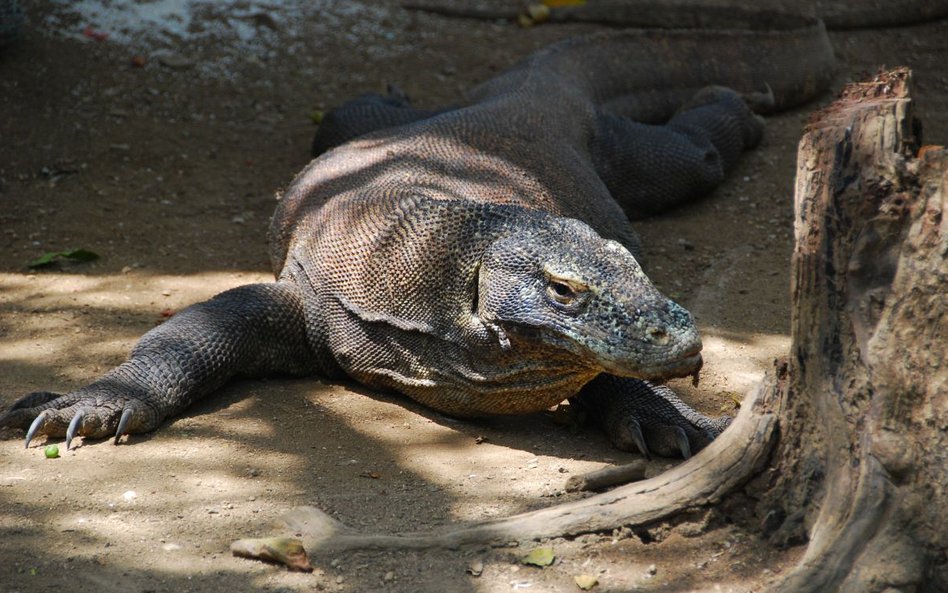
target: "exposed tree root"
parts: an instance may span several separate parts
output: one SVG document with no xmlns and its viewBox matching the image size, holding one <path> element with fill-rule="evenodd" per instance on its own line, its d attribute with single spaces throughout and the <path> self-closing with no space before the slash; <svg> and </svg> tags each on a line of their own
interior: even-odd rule
<svg viewBox="0 0 948 593">
<path fill-rule="evenodd" d="M 617 527 L 646 525 L 691 508 L 714 504 L 760 469 L 766 461 L 774 441 L 776 417 L 765 408 L 773 393 L 773 388 L 761 388 L 748 396 L 741 411 L 728 429 L 717 439 L 693 458 L 654 478 L 630 484 L 580 500 L 505 518 L 426 532 L 386 535 L 357 533 L 314 507 L 299 507 L 282 518 L 283 526 L 302 540 L 309 553 L 335 552 L 351 549 L 396 549 L 455 548 L 469 544 L 503 543 L 611 530 Z M 236 544 L 242 549 L 247 547 L 246 539 Z"/>
<path fill-rule="evenodd" d="M 566 492 L 597 491 L 644 479 L 647 465 L 644 460 L 640 459 L 626 465 L 608 467 L 592 472 L 573 476 L 567 480 L 565 487 Z"/>
</svg>

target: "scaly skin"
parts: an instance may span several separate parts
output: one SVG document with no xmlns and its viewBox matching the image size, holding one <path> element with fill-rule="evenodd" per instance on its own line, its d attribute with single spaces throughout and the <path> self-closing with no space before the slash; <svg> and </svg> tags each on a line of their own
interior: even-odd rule
<svg viewBox="0 0 948 593">
<path fill-rule="evenodd" d="M 671 35 L 676 45 L 639 31 L 593 35 L 552 46 L 479 87 L 454 107 L 433 111 L 414 110 L 400 96 L 364 96 L 328 115 L 313 145 L 324 153 L 299 174 L 280 200 L 271 227 L 271 258 L 277 282 L 237 288 L 190 307 L 144 336 L 127 361 L 92 384 L 65 395 L 40 392 L 23 397 L 0 421 L 0 426 L 28 426 L 27 445 L 35 435 L 101 437 L 148 431 L 237 375 L 281 373 L 349 377 L 371 387 L 398 391 L 445 413 L 460 416 L 529 413 L 573 397 L 621 448 L 686 457 L 714 438 L 728 423 L 705 418 L 681 402 L 669 389 L 647 382 L 696 373 L 701 365 L 701 343 L 691 315 L 653 287 L 637 261 L 639 243 L 627 217 L 647 215 L 713 189 L 744 150 L 758 143 L 763 125 L 744 100 L 767 86 L 800 89 L 807 85 L 770 85 L 763 73 L 728 59 L 754 55 L 754 47 L 734 48 L 733 38 L 694 32 L 694 39 Z M 631 116 L 653 117 L 660 111 L 665 125 L 639 124 Z M 666 77 L 657 81 L 652 70 L 660 58 Z M 802 100 L 776 95 L 772 100 L 785 103 Z"/>
</svg>

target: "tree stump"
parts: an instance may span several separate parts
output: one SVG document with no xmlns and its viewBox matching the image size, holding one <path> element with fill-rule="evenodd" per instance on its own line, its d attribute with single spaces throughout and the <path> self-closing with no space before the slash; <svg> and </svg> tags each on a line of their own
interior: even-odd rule
<svg viewBox="0 0 948 593">
<path fill-rule="evenodd" d="M 944 362 L 948 333 L 948 153 L 933 149 L 914 159 L 920 127 L 912 118 L 909 70 L 901 69 L 880 74 L 872 82 L 850 85 L 836 102 L 814 116 L 799 146 L 795 206 L 795 248 L 792 264 L 792 348 L 786 370 L 788 378 L 777 400 L 780 434 L 771 474 L 778 477 L 761 500 L 785 502 L 775 513 L 787 517 L 783 535 L 799 526 L 809 532 L 809 546 L 799 566 L 774 591 L 843 591 L 848 592 L 947 591 L 948 511 L 948 366 Z"/>
<path fill-rule="evenodd" d="M 714 505 L 740 489 L 759 501 L 757 514 L 775 545 L 810 541 L 800 564 L 769 588 L 771 592 L 931 593 L 948 591 L 948 365 L 943 361 L 948 341 L 948 151 L 938 148 L 916 155 L 920 126 L 913 120 L 909 70 L 897 69 L 848 87 L 834 104 L 814 115 L 799 146 L 792 293 L 792 348 L 789 357 L 745 399 L 741 412 L 726 432 L 692 459 L 658 476 L 580 500 L 506 518 L 423 533 L 389 535 L 356 533 L 311 507 L 294 510 L 284 520 L 311 552 L 363 548 L 423 548 L 543 538 L 651 524 L 685 510 Z M 234 543 L 238 550 L 256 544 L 256 539 Z"/>
</svg>

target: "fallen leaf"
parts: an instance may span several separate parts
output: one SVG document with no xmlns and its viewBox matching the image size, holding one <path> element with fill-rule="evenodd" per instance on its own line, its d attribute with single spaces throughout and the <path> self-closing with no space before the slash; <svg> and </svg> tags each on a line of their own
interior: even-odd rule
<svg viewBox="0 0 948 593">
<path fill-rule="evenodd" d="M 99 31 L 94 29 L 90 26 L 86 26 L 83 31 L 83 35 L 89 38 L 99 42 L 105 41 L 108 38 L 109 34 L 105 32 Z"/>
<path fill-rule="evenodd" d="M 598 584 L 598 579 L 594 576 L 586 574 L 582 574 L 574 576 L 574 580 L 578 587 L 583 590 L 589 590 Z"/>
<path fill-rule="evenodd" d="M 527 7 L 527 15 L 533 23 L 543 23 L 550 19 L 550 7 L 544 4 L 532 4 Z"/>
<path fill-rule="evenodd" d="M 540 567 L 545 567 L 551 565 L 555 559 L 555 555 L 553 549 L 550 547 L 539 547 L 532 550 L 525 556 L 521 559 L 523 564 L 532 565 Z"/>
<path fill-rule="evenodd" d="M 735 392 L 726 392 L 725 395 L 731 402 L 735 408 L 740 408 L 743 400 L 743 397 L 739 394 Z"/>
<path fill-rule="evenodd" d="M 28 263 L 28 267 L 33 268 L 45 267 L 60 259 L 67 259 L 79 262 L 86 262 L 93 261 L 99 258 L 98 254 L 85 249 L 78 249 L 69 251 L 51 252 L 45 253 L 38 258 Z"/>
<path fill-rule="evenodd" d="M 230 548 L 234 556 L 256 559 L 284 564 L 290 571 L 312 572 L 313 568 L 309 561 L 301 540 L 293 538 L 278 537 L 270 538 L 246 539 L 233 542 Z"/>
</svg>

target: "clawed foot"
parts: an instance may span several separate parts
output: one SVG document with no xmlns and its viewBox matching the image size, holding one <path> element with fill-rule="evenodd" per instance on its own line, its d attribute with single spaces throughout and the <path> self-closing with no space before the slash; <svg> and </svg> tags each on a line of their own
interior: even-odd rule
<svg viewBox="0 0 948 593">
<path fill-rule="evenodd" d="M 142 399 L 122 393 L 120 387 L 102 379 L 93 385 L 68 394 L 60 394 L 48 392 L 35 392 L 21 398 L 0 419 L 0 428 L 10 427 L 27 429 L 24 446 L 28 447 L 36 436 L 65 437 L 67 450 L 71 447 L 76 436 L 99 438 L 113 437 L 116 445 L 123 434 L 152 431 L 160 421 L 157 415 Z"/>
<path fill-rule="evenodd" d="M 688 406 L 669 388 L 640 380 L 602 375 L 587 385 L 575 400 L 590 416 L 598 420 L 615 447 L 627 451 L 638 451 L 648 458 L 652 456 L 689 458 L 713 441 L 730 423 L 731 419 L 727 416 L 716 419 L 708 418 Z"/>
<path fill-rule="evenodd" d="M 686 460 L 712 442 L 729 424 L 731 419 L 725 416 L 716 420 L 705 417 L 708 421 L 717 424 L 715 429 L 698 428 L 688 421 L 676 423 L 655 419 L 641 420 L 630 415 L 611 424 L 606 429 L 613 445 L 623 451 L 638 451 L 649 459 L 653 454 L 663 457 L 682 457 Z M 642 421 L 647 422 L 643 427 Z"/>
</svg>

